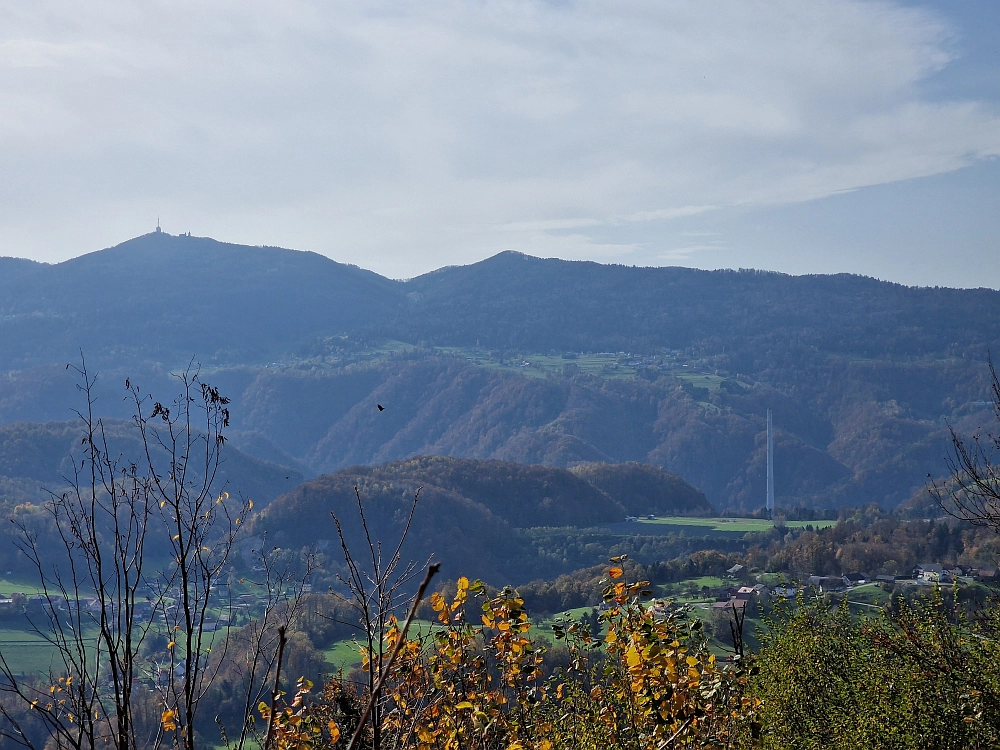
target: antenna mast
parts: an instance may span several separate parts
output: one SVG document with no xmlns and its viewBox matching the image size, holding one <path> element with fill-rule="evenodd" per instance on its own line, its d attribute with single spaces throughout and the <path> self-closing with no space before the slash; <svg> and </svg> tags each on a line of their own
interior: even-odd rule
<svg viewBox="0 0 1000 750">
<path fill-rule="evenodd" d="M 772 412 L 770 408 L 767 411 L 767 472 L 766 476 L 767 482 L 766 508 L 769 518 L 773 517 L 774 509 L 774 483 L 773 460 L 773 439 Z"/>
</svg>

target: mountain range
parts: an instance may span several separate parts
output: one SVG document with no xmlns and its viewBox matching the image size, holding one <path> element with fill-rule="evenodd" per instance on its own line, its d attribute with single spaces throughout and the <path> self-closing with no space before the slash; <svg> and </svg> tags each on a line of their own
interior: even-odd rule
<svg viewBox="0 0 1000 750">
<path fill-rule="evenodd" d="M 223 244 L 210 239 L 154 233 L 56 265 L 0 257 L 0 422 L 66 420 L 80 401 L 64 364 L 84 356 L 99 376 L 99 408 L 112 417 L 128 416 L 121 388 L 126 376 L 158 395 L 172 393 L 170 373 L 192 364 L 233 399 L 232 444 L 254 457 L 310 475 L 431 454 L 567 467 L 632 461 L 663 467 L 702 489 L 715 507 L 754 509 L 764 503 L 765 410 L 775 411 L 777 504 L 786 506 L 897 505 L 946 469 L 950 427 L 970 433 L 989 417 L 987 355 L 1000 349 L 1000 291 L 913 288 L 852 275 L 794 277 L 770 272 L 625 267 L 535 258 L 510 251 L 469 266 L 444 268 L 408 281 L 395 281 L 309 252 Z"/>
</svg>

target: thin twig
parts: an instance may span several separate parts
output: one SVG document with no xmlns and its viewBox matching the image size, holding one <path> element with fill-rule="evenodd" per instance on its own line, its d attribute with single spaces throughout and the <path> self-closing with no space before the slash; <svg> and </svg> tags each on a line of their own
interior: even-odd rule
<svg viewBox="0 0 1000 750">
<path fill-rule="evenodd" d="M 429 565 L 425 576 L 420 586 L 393 650 L 373 689 L 350 742 L 346 750 L 354 750 L 359 741 L 376 699 L 383 686 L 384 681 L 392 667 L 405 642 L 407 632 L 414 618 L 418 607 L 432 578 L 440 570 L 440 562 Z"/>
<path fill-rule="evenodd" d="M 279 696 L 279 682 L 284 650 L 287 640 L 285 627 L 281 625 L 278 629 L 279 641 L 275 669 L 274 686 L 272 692 L 272 698 L 270 707 L 269 720 L 267 730 L 262 747 L 266 750 L 270 747 L 271 739 L 275 722 L 275 713 L 277 706 L 277 700 Z"/>
<path fill-rule="evenodd" d="M 671 745 L 688 726 L 692 721 L 691 717 L 683 722 L 680 728 L 669 738 L 665 742 L 663 746 L 665 747 Z"/>
</svg>

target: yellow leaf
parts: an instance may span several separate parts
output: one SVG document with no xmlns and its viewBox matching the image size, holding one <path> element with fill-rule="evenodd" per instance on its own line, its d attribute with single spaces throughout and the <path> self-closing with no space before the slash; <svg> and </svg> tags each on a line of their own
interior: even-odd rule
<svg viewBox="0 0 1000 750">
<path fill-rule="evenodd" d="M 457 586 L 458 591 L 463 591 L 469 589 L 469 581 L 467 577 L 463 576 L 458 579 Z"/>
<path fill-rule="evenodd" d="M 331 743 L 336 743 L 339 739 L 341 734 L 341 730 L 335 721 L 330 721 L 327 726 L 330 732 L 330 739 Z"/>
<path fill-rule="evenodd" d="M 176 719 L 177 715 L 176 711 L 171 709 L 167 709 L 162 712 L 161 721 L 164 731 L 172 731 L 177 729 Z"/>
<path fill-rule="evenodd" d="M 609 569 L 609 574 L 610 578 L 615 579 L 622 577 L 623 573 L 623 569 L 619 567 L 613 567 Z"/>
<path fill-rule="evenodd" d="M 175 641 L 171 641 L 167 644 L 167 648 L 170 649 L 172 648 L 176 645 Z"/>
<path fill-rule="evenodd" d="M 422 726 L 417 729 L 417 733 L 418 737 L 422 742 L 429 743 L 434 740 L 434 735 L 425 727 Z"/>
<path fill-rule="evenodd" d="M 473 709 L 474 707 L 472 703 L 468 701 L 463 701 L 458 703 L 456 707 L 458 710 Z"/>
</svg>

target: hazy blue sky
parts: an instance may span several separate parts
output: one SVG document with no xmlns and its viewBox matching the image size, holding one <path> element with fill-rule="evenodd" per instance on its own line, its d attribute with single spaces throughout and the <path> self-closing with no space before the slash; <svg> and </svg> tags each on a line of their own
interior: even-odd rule
<svg viewBox="0 0 1000 750">
<path fill-rule="evenodd" d="M 1000 286 L 1000 2 L 779 1 L 749 2 L 458 0 L 385 1 L 77 0 L 0 0 L 0 254 L 55 261 L 108 246 L 152 229 L 159 214 L 164 231 L 312 250 L 396 277 L 408 277 L 448 264 L 472 262 L 509 248 L 537 255 L 635 264 L 765 268 L 795 273 L 851 271 L 916 285 Z"/>
</svg>

